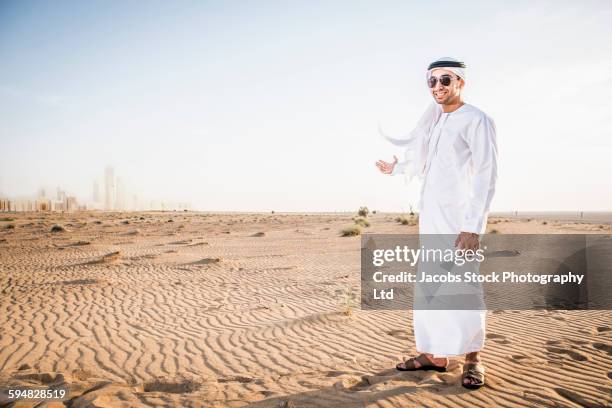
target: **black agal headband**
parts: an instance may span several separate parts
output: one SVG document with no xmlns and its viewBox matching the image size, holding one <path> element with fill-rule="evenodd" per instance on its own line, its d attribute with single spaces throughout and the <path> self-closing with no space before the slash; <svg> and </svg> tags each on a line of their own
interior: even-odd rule
<svg viewBox="0 0 612 408">
<path fill-rule="evenodd" d="M 464 62 L 456 61 L 435 61 L 428 66 L 428 71 L 437 68 L 443 68 L 447 67 L 458 68 L 466 68 L 466 66 Z"/>
</svg>

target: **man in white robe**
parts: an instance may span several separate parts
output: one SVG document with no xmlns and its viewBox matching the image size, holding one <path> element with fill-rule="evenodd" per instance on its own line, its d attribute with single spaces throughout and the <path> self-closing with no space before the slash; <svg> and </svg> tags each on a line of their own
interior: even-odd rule
<svg viewBox="0 0 612 408">
<path fill-rule="evenodd" d="M 377 167 L 385 174 L 405 174 L 408 180 L 417 175 L 422 180 L 421 199 L 419 205 L 419 234 L 451 235 L 456 238 L 450 245 L 458 248 L 476 250 L 479 246 L 479 235 L 485 232 L 490 204 L 494 194 L 497 175 L 497 155 L 496 132 L 493 120 L 475 106 L 463 102 L 461 95 L 466 80 L 464 63 L 448 57 L 433 62 L 428 68 L 426 77 L 434 102 L 428 108 L 414 130 L 404 139 L 386 138 L 395 144 L 406 148 L 405 160 L 400 162 L 394 155 L 394 162 L 377 161 Z M 446 370 L 449 356 L 466 355 L 462 385 L 468 388 L 478 388 L 484 384 L 484 368 L 480 362 L 479 351 L 484 347 L 486 309 L 478 310 L 413 310 L 413 317 L 416 348 L 420 355 L 397 365 L 397 370 L 408 371 L 423 369 Z"/>
</svg>

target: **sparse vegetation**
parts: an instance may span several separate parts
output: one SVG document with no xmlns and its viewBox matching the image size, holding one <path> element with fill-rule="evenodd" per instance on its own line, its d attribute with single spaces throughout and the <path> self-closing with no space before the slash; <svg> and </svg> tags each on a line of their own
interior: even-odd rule
<svg viewBox="0 0 612 408">
<path fill-rule="evenodd" d="M 50 231 L 54 233 L 61 232 L 65 232 L 67 231 L 66 228 L 58 224 L 56 224 L 52 226 Z"/>
<path fill-rule="evenodd" d="M 403 225 L 414 226 L 418 225 L 418 216 L 412 215 L 406 216 L 402 215 L 395 218 L 395 221 Z"/>
<path fill-rule="evenodd" d="M 362 231 L 361 227 L 358 225 L 351 225 L 346 227 L 341 230 L 341 236 L 345 237 L 350 236 L 357 236 L 361 235 Z"/>
<path fill-rule="evenodd" d="M 547 221 L 543 221 L 542 224 L 542 225 L 546 225 L 549 223 Z"/>
<path fill-rule="evenodd" d="M 345 290 L 344 295 L 344 299 L 343 303 L 344 309 L 342 313 L 347 316 L 351 316 L 352 314 L 352 310 L 355 306 L 354 298 L 355 296 L 353 292 L 351 291 L 349 287 L 348 286 Z"/>
<path fill-rule="evenodd" d="M 409 222 L 408 218 L 407 218 L 404 216 L 398 216 L 400 217 L 396 217 L 396 222 L 398 222 L 404 225 L 407 225 Z"/>
<path fill-rule="evenodd" d="M 489 232 L 489 234 L 497 234 L 500 232 L 496 229 L 491 229 Z"/>
<path fill-rule="evenodd" d="M 0 221 L 10 222 L 15 220 L 14 218 L 8 217 L 2 217 L 4 218 L 0 218 Z"/>
<path fill-rule="evenodd" d="M 369 227 L 370 225 L 370 223 L 366 218 L 362 217 L 356 217 L 353 219 L 355 223 L 356 224 L 362 227 Z"/>
<path fill-rule="evenodd" d="M 358 216 L 365 217 L 367 217 L 369 213 L 369 209 L 367 207 L 363 206 L 364 207 L 360 207 L 358 211 Z"/>
<path fill-rule="evenodd" d="M 15 229 L 15 225 L 13 224 L 9 224 L 4 228 L 9 229 Z"/>
</svg>

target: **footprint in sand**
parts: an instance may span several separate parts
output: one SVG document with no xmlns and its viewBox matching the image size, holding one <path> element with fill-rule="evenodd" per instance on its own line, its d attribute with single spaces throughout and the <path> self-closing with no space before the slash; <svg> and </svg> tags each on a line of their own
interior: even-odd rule
<svg viewBox="0 0 612 408">
<path fill-rule="evenodd" d="M 13 377 L 21 380 L 32 380 L 38 382 L 42 384 L 48 385 L 57 383 L 60 384 L 65 382 L 65 378 L 63 374 L 50 372 L 51 373 L 34 373 L 18 374 Z"/>
<path fill-rule="evenodd" d="M 350 374 L 349 372 L 338 370 L 331 370 L 333 371 L 329 371 L 326 373 L 326 377 L 336 377 Z"/>
<path fill-rule="evenodd" d="M 609 344 L 594 342 L 596 343 L 592 343 L 592 346 L 596 349 L 602 351 L 606 353 L 610 356 L 612 355 L 612 346 Z"/>
<path fill-rule="evenodd" d="M 547 351 L 554 354 L 565 354 L 572 358 L 573 360 L 578 361 L 586 361 L 590 359 L 586 356 L 576 351 L 560 347 L 546 347 Z"/>
<path fill-rule="evenodd" d="M 565 388 L 558 387 L 554 388 L 555 392 L 564 398 L 574 403 L 584 407 L 594 406 L 594 405 L 577 393 L 573 391 L 569 390 Z"/>
<path fill-rule="evenodd" d="M 393 330 L 386 332 L 386 334 L 394 337 L 400 339 L 404 340 L 408 340 L 409 338 L 407 333 L 405 332 L 407 331 L 399 330 Z"/>
<path fill-rule="evenodd" d="M 143 388 L 144 392 L 161 392 L 181 394 L 186 393 L 191 393 L 198 390 L 202 384 L 191 379 L 184 379 L 172 380 L 159 377 L 152 381 L 143 384 Z"/>
<path fill-rule="evenodd" d="M 94 279 L 77 279 L 79 280 L 74 280 L 57 282 L 57 284 L 66 285 L 91 285 L 99 283 L 99 281 Z"/>
<path fill-rule="evenodd" d="M 529 357 L 521 354 L 516 354 L 511 356 L 511 360 L 517 362 L 521 361 L 528 358 Z"/>
<path fill-rule="evenodd" d="M 218 378 L 216 382 L 223 383 L 235 382 L 244 383 L 250 383 L 254 381 L 254 378 L 243 376 L 229 376 L 227 377 Z"/>
<path fill-rule="evenodd" d="M 222 260 L 219 258 L 204 258 L 204 259 L 190 263 L 190 265 L 205 265 L 218 263 Z"/>
<path fill-rule="evenodd" d="M 490 334 L 487 334 L 486 338 L 495 342 L 499 344 L 509 344 L 510 342 L 511 341 L 507 340 L 506 336 L 498 334 L 492 333 L 488 333 Z"/>
<path fill-rule="evenodd" d="M 347 391 L 351 392 L 355 392 L 362 391 L 368 388 L 372 385 L 376 384 L 376 381 L 370 376 L 365 375 L 360 378 L 352 378 L 346 379 L 337 383 L 336 387 L 340 386 Z"/>
<path fill-rule="evenodd" d="M 194 241 L 191 239 L 184 239 L 186 240 L 181 240 L 170 242 L 169 241 L 168 245 L 186 245 L 191 243 Z"/>
<path fill-rule="evenodd" d="M 588 344 L 588 341 L 573 339 L 566 339 L 567 341 L 576 345 L 584 345 Z"/>
</svg>

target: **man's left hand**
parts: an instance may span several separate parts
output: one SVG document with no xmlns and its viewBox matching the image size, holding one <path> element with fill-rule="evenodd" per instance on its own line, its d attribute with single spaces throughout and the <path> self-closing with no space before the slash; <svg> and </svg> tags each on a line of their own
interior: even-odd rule
<svg viewBox="0 0 612 408">
<path fill-rule="evenodd" d="M 455 247 L 465 250 L 472 249 L 470 250 L 476 251 L 479 247 L 479 235 L 474 233 L 466 232 L 460 232 L 455 242 Z"/>
</svg>

